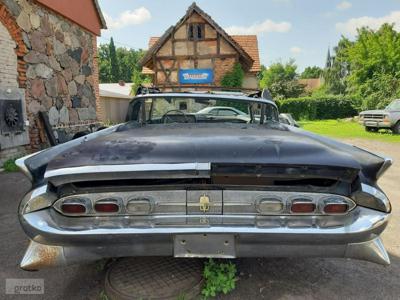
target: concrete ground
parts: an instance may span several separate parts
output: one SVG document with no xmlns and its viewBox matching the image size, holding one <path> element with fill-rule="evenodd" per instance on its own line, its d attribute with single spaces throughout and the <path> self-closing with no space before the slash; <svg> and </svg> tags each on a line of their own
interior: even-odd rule
<svg viewBox="0 0 400 300">
<path fill-rule="evenodd" d="M 400 207 L 400 144 L 388 144 L 366 140 L 347 140 L 346 142 L 392 157 L 397 162 L 381 179 L 380 184 L 391 199 L 393 207 L 393 214 L 391 222 L 383 235 L 385 245 L 389 252 L 392 264 L 386 267 L 367 262 L 347 259 L 238 259 L 237 263 L 239 272 L 237 289 L 222 299 L 400 299 L 400 225 L 399 221 Z M 99 263 L 44 270 L 36 272 L 26 272 L 19 269 L 18 264 L 29 242 L 20 227 L 16 214 L 19 200 L 29 188 L 29 183 L 20 173 L 0 173 L 0 235 L 2 239 L 0 246 L 0 299 L 105 299 L 103 292 L 103 285 L 104 271 Z M 5 282 L 6 278 L 44 278 L 45 290 L 44 295 L 5 295 Z"/>
</svg>

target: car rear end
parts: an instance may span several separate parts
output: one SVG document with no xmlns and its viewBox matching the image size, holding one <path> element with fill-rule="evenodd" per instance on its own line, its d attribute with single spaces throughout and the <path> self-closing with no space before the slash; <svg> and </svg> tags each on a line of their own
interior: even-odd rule
<svg viewBox="0 0 400 300">
<path fill-rule="evenodd" d="M 107 257 L 140 256 L 211 257 L 223 258 L 252 257 L 346 257 L 366 260 L 382 264 L 389 264 L 389 258 L 379 236 L 387 225 L 391 208 L 388 199 L 375 183 L 392 162 L 356 149 L 369 159 L 369 167 L 354 168 L 350 167 L 276 164 L 231 164 L 214 162 L 200 163 L 98 165 L 49 170 L 43 169 L 43 163 L 51 159 L 51 152 L 38 159 L 27 158 L 18 161 L 19 166 L 33 178 L 34 189 L 21 201 L 19 214 L 21 223 L 31 243 L 21 263 L 23 269 L 30 270 L 89 261 Z"/>
</svg>

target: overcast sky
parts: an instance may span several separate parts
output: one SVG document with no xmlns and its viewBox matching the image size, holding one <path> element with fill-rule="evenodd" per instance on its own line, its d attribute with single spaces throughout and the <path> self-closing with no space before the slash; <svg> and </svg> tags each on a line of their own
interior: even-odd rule
<svg viewBox="0 0 400 300">
<path fill-rule="evenodd" d="M 307 66 L 313 65 L 324 66 L 328 46 L 335 46 L 342 34 L 351 38 L 356 34 L 356 28 L 365 25 L 376 28 L 384 22 L 395 23 L 396 29 L 400 31 L 400 0 L 257 0 L 197 0 L 197 4 L 230 34 L 258 34 L 261 62 L 267 66 L 273 62 L 280 61 L 284 62 L 291 58 L 295 58 L 300 72 Z M 118 46 L 146 49 L 149 36 L 161 36 L 168 27 L 175 24 L 185 13 L 192 0 L 99 0 L 104 15 L 108 25 L 109 30 L 103 30 L 99 42 L 107 42 L 112 36 Z"/>
</svg>

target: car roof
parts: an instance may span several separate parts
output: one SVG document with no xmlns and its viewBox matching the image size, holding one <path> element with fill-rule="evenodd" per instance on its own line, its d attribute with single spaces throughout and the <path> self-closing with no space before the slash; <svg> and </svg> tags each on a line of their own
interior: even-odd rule
<svg viewBox="0 0 400 300">
<path fill-rule="evenodd" d="M 191 93 L 164 93 L 144 94 L 135 96 L 133 100 L 141 99 L 146 98 L 158 98 L 162 97 L 169 98 L 189 98 L 206 99 L 225 100 L 229 101 L 230 100 L 246 102 L 253 102 L 273 105 L 273 106 L 277 107 L 274 101 L 262 98 L 256 98 L 239 95 L 226 95 L 207 93 L 195 93 L 189 92 Z"/>
</svg>

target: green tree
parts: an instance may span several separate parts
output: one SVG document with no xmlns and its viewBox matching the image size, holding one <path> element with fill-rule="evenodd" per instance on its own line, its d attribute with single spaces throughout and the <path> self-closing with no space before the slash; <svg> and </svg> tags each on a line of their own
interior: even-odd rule
<svg viewBox="0 0 400 300">
<path fill-rule="evenodd" d="M 300 77 L 302 79 L 308 79 L 319 78 L 322 74 L 323 70 L 320 67 L 316 66 L 309 67 L 311 66 L 305 68 Z"/>
<path fill-rule="evenodd" d="M 393 25 L 385 24 L 375 31 L 367 28 L 361 28 L 358 32 L 357 39 L 347 51 L 347 56 L 351 71 L 347 79 L 348 89 L 349 93 L 356 95 L 361 101 L 361 109 L 382 108 L 390 101 L 399 96 L 400 92 L 400 33 L 395 31 Z"/>
<path fill-rule="evenodd" d="M 141 73 L 141 71 L 137 69 L 134 69 L 132 74 L 131 81 L 133 84 L 132 83 L 131 93 L 134 94 L 136 93 L 138 87 L 143 84 L 150 84 L 151 82 L 151 78 Z"/>
<path fill-rule="evenodd" d="M 112 82 L 111 74 L 110 61 L 109 48 L 108 44 L 101 44 L 98 48 L 98 57 L 99 57 L 98 61 L 99 67 L 99 77 L 100 83 L 108 83 Z"/>
<path fill-rule="evenodd" d="M 136 50 L 118 47 L 116 50 L 118 59 L 120 74 L 120 80 L 125 80 L 123 81 L 129 82 L 132 78 L 133 75 L 135 71 L 141 71 L 141 67 L 139 66 L 139 62 L 142 57 L 144 56 L 145 52 L 143 49 Z"/>
<path fill-rule="evenodd" d="M 358 34 L 355 40 L 351 41 L 342 36 L 335 50 L 335 54 L 332 66 L 328 68 L 324 71 L 324 77 L 326 85 L 326 90 L 330 93 L 350 96 L 354 99 L 356 99 L 355 104 L 359 110 L 379 108 L 386 106 L 388 102 L 400 96 L 400 33 L 395 30 L 393 25 L 387 24 L 383 24 L 377 31 L 366 27 L 358 29 Z"/>
<path fill-rule="evenodd" d="M 280 99 L 293 98 L 298 97 L 304 93 L 304 85 L 298 83 L 298 75 L 296 71 L 297 67 L 294 61 L 295 60 L 291 60 L 285 64 L 280 62 L 274 63 L 265 70 L 263 71 L 261 80 L 260 81 L 260 88 L 267 88 L 271 93 L 274 99 Z"/>
<path fill-rule="evenodd" d="M 118 47 L 112 46 L 111 42 L 107 44 L 101 44 L 98 49 L 99 61 L 99 78 L 101 83 L 108 83 L 117 82 L 118 80 L 122 80 L 126 82 L 135 82 L 133 79 L 137 81 L 145 80 L 149 79 L 141 75 L 141 67 L 139 64 L 140 59 L 145 55 L 145 51 L 141 49 L 136 50 L 122 47 Z M 112 71 L 112 61 L 118 64 L 116 68 L 114 68 L 119 70 L 118 73 L 120 74 L 116 78 Z M 115 48 L 116 58 L 112 59 L 110 49 Z"/>
<path fill-rule="evenodd" d="M 111 78 L 113 82 L 118 82 L 116 81 L 120 80 L 120 70 L 119 66 L 118 59 L 114 42 L 113 38 L 111 37 L 110 43 L 109 46 L 110 65 L 111 71 L 110 69 L 111 74 Z"/>
<path fill-rule="evenodd" d="M 261 64 L 260 70 L 257 74 L 258 81 L 259 80 L 261 80 L 263 75 L 263 72 L 267 70 L 265 69 L 267 69 L 265 65 Z"/>
<path fill-rule="evenodd" d="M 329 94 L 340 95 L 346 94 L 347 85 L 347 81 L 346 79 L 350 71 L 350 66 L 348 58 L 348 50 L 353 43 L 343 36 L 342 38 L 334 49 L 336 55 L 331 59 L 330 66 L 324 70 L 323 76 L 325 80 L 326 90 Z"/>
</svg>

